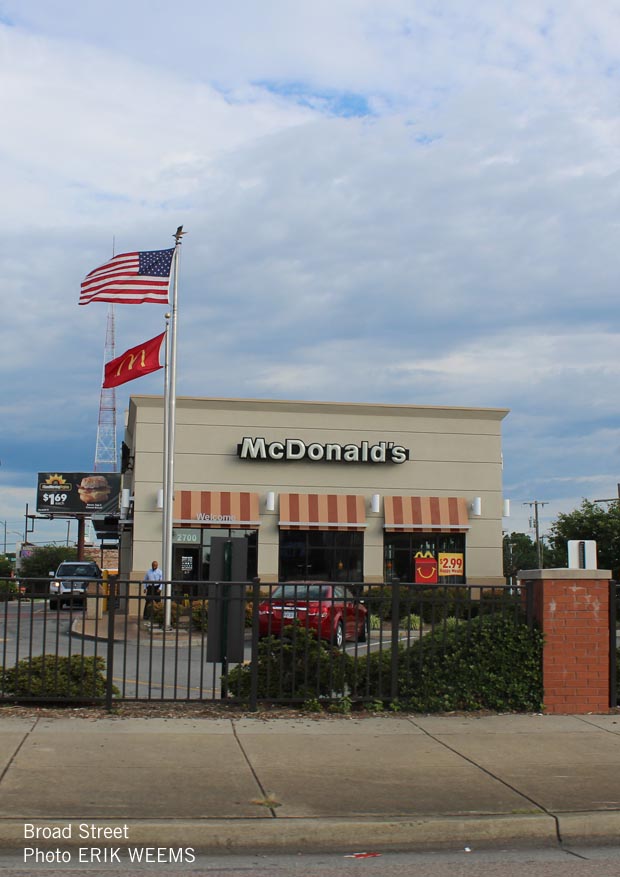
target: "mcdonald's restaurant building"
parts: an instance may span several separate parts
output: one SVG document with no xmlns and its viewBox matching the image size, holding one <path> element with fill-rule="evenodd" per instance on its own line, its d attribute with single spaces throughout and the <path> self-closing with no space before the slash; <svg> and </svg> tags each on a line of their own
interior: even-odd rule
<svg viewBox="0 0 620 877">
<path fill-rule="evenodd" d="M 502 584 L 502 471 L 501 426 L 508 409 L 179 397 L 176 401 L 173 531 L 173 579 L 188 581 L 225 579 L 223 544 L 232 545 L 232 567 L 227 570 L 232 580 L 299 581 L 383 582 L 397 576 L 405 582 Z M 163 443 L 163 399 L 159 396 L 133 396 L 130 400 L 126 432 L 120 548 L 120 576 L 140 580 L 154 558 L 161 562 Z"/>
</svg>

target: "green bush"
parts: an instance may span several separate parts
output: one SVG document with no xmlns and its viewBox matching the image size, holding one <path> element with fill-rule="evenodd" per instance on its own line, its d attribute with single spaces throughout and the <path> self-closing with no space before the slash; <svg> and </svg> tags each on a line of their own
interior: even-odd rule
<svg viewBox="0 0 620 877">
<path fill-rule="evenodd" d="M 173 601 L 171 605 L 171 624 L 173 628 L 190 625 L 195 630 L 206 632 L 208 628 L 208 600 L 202 598 L 189 601 L 189 607 L 183 602 Z M 164 625 L 164 612 L 165 600 L 153 604 L 152 620 L 155 625 Z M 244 626 L 252 628 L 252 603 L 246 603 Z"/>
<path fill-rule="evenodd" d="M 363 598 L 369 614 L 377 616 L 385 622 L 390 622 L 392 617 L 392 585 L 384 585 L 380 587 L 371 586 L 365 594 Z M 411 592 L 409 587 L 401 586 L 399 594 L 399 618 L 402 619 L 412 612 L 411 602 L 406 596 Z"/>
<path fill-rule="evenodd" d="M 347 654 L 332 647 L 323 640 L 318 640 L 312 631 L 299 624 L 284 627 L 282 636 L 271 636 L 260 641 L 258 648 L 258 698 L 263 699 L 292 699 L 306 701 L 320 697 L 330 698 L 344 696 L 347 675 L 350 671 L 351 659 Z M 231 696 L 247 699 L 251 691 L 251 664 L 234 667 L 228 674 L 228 689 Z"/>
<path fill-rule="evenodd" d="M 523 595 L 519 590 L 512 593 L 503 588 L 487 588 L 482 590 L 478 602 L 478 612 L 481 616 L 491 614 L 500 614 L 514 618 L 518 617 L 523 610 Z"/>
<path fill-rule="evenodd" d="M 9 601 L 14 599 L 18 596 L 19 590 L 16 580 L 4 579 L 0 581 L 0 602 Z"/>
<path fill-rule="evenodd" d="M 153 624 L 163 626 L 165 622 L 165 600 L 161 600 L 157 602 L 152 601 L 152 612 L 149 619 L 148 615 L 145 621 L 152 621 Z M 174 628 L 179 626 L 183 610 L 183 605 L 173 600 L 170 605 L 170 625 Z"/>
<path fill-rule="evenodd" d="M 446 617 L 456 617 L 468 620 L 479 615 L 491 612 L 497 613 L 501 606 L 507 605 L 507 596 L 504 592 L 498 593 L 483 591 L 479 600 L 472 597 L 470 587 L 448 586 L 440 584 L 423 588 L 419 586 L 401 583 L 399 590 L 399 599 L 398 614 L 401 621 L 411 615 L 419 615 L 425 624 L 441 624 Z M 379 616 L 384 622 L 390 622 L 392 615 L 392 584 L 379 587 L 370 587 L 363 597 L 370 613 Z M 518 601 L 520 597 L 512 598 Z"/>
<path fill-rule="evenodd" d="M 522 624 L 497 616 L 481 616 L 422 637 L 407 647 L 400 645 L 398 655 L 398 700 L 401 705 L 422 712 L 489 709 L 493 710 L 538 711 L 542 709 L 542 635 Z M 389 696 L 391 673 L 391 657 L 389 651 L 364 657 L 351 668 L 350 685 L 355 694 L 372 698 L 384 698 Z"/>
<path fill-rule="evenodd" d="M 414 610 L 421 616 L 424 623 L 428 625 L 440 625 L 447 617 L 456 617 L 468 620 L 478 615 L 479 605 L 477 600 L 472 599 L 470 589 L 462 587 L 450 587 L 439 585 L 421 590 L 417 596 L 417 605 Z"/>
<path fill-rule="evenodd" d="M 13 564 L 11 560 L 4 554 L 0 554 L 0 576 L 4 576 L 8 577 L 10 575 L 13 568 Z"/>
<path fill-rule="evenodd" d="M 191 620 L 193 628 L 201 631 L 206 632 L 208 625 L 208 602 L 203 599 L 192 601 L 191 608 Z"/>
<path fill-rule="evenodd" d="M 412 613 L 407 616 L 401 619 L 400 625 L 402 629 L 409 630 L 420 630 L 422 626 L 422 621 L 419 615 Z"/>
<path fill-rule="evenodd" d="M 105 662 L 102 657 L 90 657 L 75 655 L 68 657 L 50 654 L 22 660 L 15 667 L 0 669 L 0 683 L 4 695 L 17 698 L 28 697 L 89 700 L 103 698 L 106 693 Z M 114 686 L 113 693 L 118 695 L 120 691 Z"/>
</svg>

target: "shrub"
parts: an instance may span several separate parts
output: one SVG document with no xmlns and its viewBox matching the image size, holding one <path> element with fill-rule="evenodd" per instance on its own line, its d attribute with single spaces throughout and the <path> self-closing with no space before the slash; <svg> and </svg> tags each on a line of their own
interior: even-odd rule
<svg viewBox="0 0 620 877">
<path fill-rule="evenodd" d="M 90 657 L 75 655 L 69 657 L 49 654 L 29 659 L 20 660 L 15 667 L 0 670 L 0 680 L 5 696 L 12 696 L 16 698 L 31 697 L 74 700 L 75 699 L 86 700 L 103 698 L 106 693 L 105 662 L 102 657 Z M 118 695 L 120 691 L 114 686 L 113 693 Z"/>
<path fill-rule="evenodd" d="M 392 585 L 384 585 L 380 587 L 371 587 L 364 596 L 364 601 L 367 607 L 369 614 L 377 616 L 384 621 L 391 622 L 392 612 Z M 404 617 L 410 613 L 410 608 L 404 598 L 408 591 L 406 587 L 401 587 L 400 593 L 399 612 L 399 618 Z"/>
<path fill-rule="evenodd" d="M 416 610 L 426 624 L 435 625 L 441 625 L 447 617 L 455 617 L 469 619 L 478 615 L 479 605 L 477 600 L 472 599 L 471 592 L 468 588 L 439 585 L 434 587 L 425 588 L 419 592 Z"/>
<path fill-rule="evenodd" d="M 172 600 L 170 604 L 170 623 L 173 628 L 180 626 L 184 615 L 187 617 L 185 608 L 182 603 Z M 146 618 L 147 623 L 150 619 L 155 625 L 163 625 L 165 621 L 165 609 L 166 601 L 162 600 L 152 604 L 153 606 L 151 618 Z"/>
<path fill-rule="evenodd" d="M 522 611 L 523 607 L 523 597 L 520 591 L 515 590 L 511 593 L 503 588 L 486 588 L 481 591 L 480 597 L 478 603 L 478 614 L 482 615 L 497 614 L 513 618 L 517 618 Z"/>
<path fill-rule="evenodd" d="M 191 619 L 192 627 L 203 632 L 207 631 L 208 623 L 208 602 L 202 599 L 191 602 Z"/>
<path fill-rule="evenodd" d="M 15 580 L 8 579 L 0 580 L 0 602 L 9 601 L 15 599 L 18 595 L 19 591 L 17 583 Z"/>
<path fill-rule="evenodd" d="M 202 599 L 192 600 L 190 612 L 191 624 L 194 629 L 206 632 L 208 628 L 208 600 Z M 253 621 L 253 604 L 246 601 L 244 611 L 244 626 L 251 629 Z M 216 601 L 215 606 L 219 609 L 219 601 Z"/>
<path fill-rule="evenodd" d="M 539 711 L 542 707 L 542 635 L 522 624 L 497 616 L 475 618 L 422 637 L 407 647 L 401 645 L 398 654 L 398 703 L 418 711 L 476 710 L 481 709 L 527 711 Z M 362 658 L 353 669 L 350 680 L 353 690 L 368 697 L 387 697 L 390 689 L 391 656 L 389 650 Z"/>
<path fill-rule="evenodd" d="M 401 628 L 408 630 L 420 630 L 422 626 L 422 621 L 419 615 L 412 613 L 404 617 L 401 621 Z"/>
<path fill-rule="evenodd" d="M 13 565 L 10 559 L 4 554 L 0 554 L 0 575 L 8 577 L 10 575 L 13 568 Z"/>
<path fill-rule="evenodd" d="M 467 587 L 449 586 L 441 584 L 425 587 L 408 583 L 400 583 L 398 614 L 401 621 L 411 615 L 419 615 L 426 625 L 440 625 L 448 616 L 469 620 L 481 614 L 497 613 L 503 610 L 505 615 L 509 606 L 511 611 L 520 601 L 518 594 L 511 598 L 504 592 L 482 591 L 480 599 L 472 597 L 471 589 Z M 378 616 L 384 621 L 391 622 L 392 612 L 392 584 L 379 587 L 370 587 L 364 595 L 364 599 L 370 613 Z"/>
<path fill-rule="evenodd" d="M 244 624 L 246 628 L 252 628 L 253 622 L 253 601 L 247 600 L 245 604 L 245 619 Z"/>
<path fill-rule="evenodd" d="M 271 636 L 260 641 L 258 648 L 258 698 L 263 699 L 292 699 L 306 701 L 321 697 L 341 697 L 345 692 L 345 682 L 351 661 L 350 657 L 322 640 L 318 640 L 312 631 L 299 624 L 284 627 L 282 636 Z M 251 691 L 251 665 L 238 665 L 228 673 L 228 689 L 231 696 L 247 699 Z"/>
</svg>

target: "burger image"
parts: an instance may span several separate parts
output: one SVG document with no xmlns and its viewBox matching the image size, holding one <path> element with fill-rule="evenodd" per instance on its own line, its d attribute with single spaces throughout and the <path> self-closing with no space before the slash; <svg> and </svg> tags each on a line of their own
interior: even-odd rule
<svg viewBox="0 0 620 877">
<path fill-rule="evenodd" d="M 78 487 L 78 491 L 80 499 L 83 503 L 97 503 L 104 502 L 108 499 L 111 492 L 111 488 L 106 478 L 101 475 L 92 475 L 84 477 Z"/>
</svg>

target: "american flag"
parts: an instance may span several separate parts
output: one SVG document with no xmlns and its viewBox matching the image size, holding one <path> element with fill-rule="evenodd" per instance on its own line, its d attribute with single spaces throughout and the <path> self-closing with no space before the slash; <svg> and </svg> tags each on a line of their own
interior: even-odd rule
<svg viewBox="0 0 620 877">
<path fill-rule="evenodd" d="M 164 250 L 126 253 L 115 256 L 103 265 L 90 272 L 81 285 L 79 304 L 84 305 L 94 301 L 109 302 L 123 304 L 138 304 L 148 302 L 162 304 L 169 304 L 169 284 L 174 248 Z"/>
</svg>

